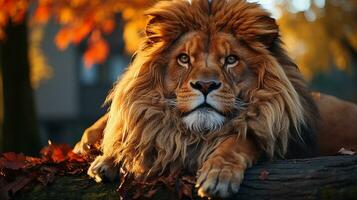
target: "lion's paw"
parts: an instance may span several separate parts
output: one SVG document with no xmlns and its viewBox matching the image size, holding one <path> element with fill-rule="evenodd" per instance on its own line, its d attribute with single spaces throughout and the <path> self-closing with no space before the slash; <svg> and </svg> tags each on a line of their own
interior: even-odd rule
<svg viewBox="0 0 357 200">
<path fill-rule="evenodd" d="M 226 163 L 222 164 L 207 160 L 199 171 L 196 186 L 198 189 L 198 195 L 201 197 L 216 197 L 225 198 L 230 196 L 238 192 L 242 181 L 244 176 L 244 171 L 242 167 L 235 165 Z"/>
<path fill-rule="evenodd" d="M 86 129 L 81 139 L 75 146 L 73 150 L 74 153 L 84 155 L 90 152 L 91 146 L 97 144 L 95 143 L 99 143 L 102 138 L 102 131 L 100 128 L 99 130 L 92 127 L 91 127 L 87 129 Z"/>
<path fill-rule="evenodd" d="M 81 142 L 78 142 L 75 146 L 72 151 L 76 154 L 83 155 L 85 155 L 88 151 L 89 153 L 90 146 L 86 144 L 84 144 L 80 141 Z"/>
<path fill-rule="evenodd" d="M 102 156 L 97 156 L 96 158 L 91 164 L 88 170 L 87 174 L 94 179 L 95 179 L 96 182 L 102 182 L 104 178 L 110 181 L 114 181 L 117 177 L 119 173 L 119 169 L 114 165 L 113 160 L 113 159 Z"/>
<path fill-rule="evenodd" d="M 80 141 L 76 144 L 73 150 L 74 153 L 79 154 L 87 154 L 90 150 L 92 145 L 94 145 L 99 144 L 101 140 L 103 137 L 103 132 L 107 122 L 108 116 L 107 114 L 103 116 L 91 126 L 85 130 Z"/>
</svg>

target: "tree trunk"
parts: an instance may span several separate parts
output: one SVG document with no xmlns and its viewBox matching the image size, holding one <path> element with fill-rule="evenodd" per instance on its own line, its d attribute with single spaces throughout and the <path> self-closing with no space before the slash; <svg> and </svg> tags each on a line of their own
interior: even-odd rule
<svg viewBox="0 0 357 200">
<path fill-rule="evenodd" d="M 17 24 L 9 23 L 6 28 L 6 40 L 0 43 L 0 66 L 2 71 L 3 89 L 3 96 L 4 118 L 2 130 L 2 134 L 0 138 L 0 152 L 10 151 L 21 152 L 32 155 L 40 151 L 40 143 L 34 105 L 33 93 L 30 81 L 30 71 L 28 53 L 27 26 L 25 19 L 23 23 Z"/>
<path fill-rule="evenodd" d="M 357 200 L 357 156 L 331 156 L 329 157 L 320 157 L 308 159 L 283 160 L 267 163 L 261 163 L 256 165 L 245 173 L 245 177 L 238 195 L 231 199 L 248 200 L 261 200 L 265 199 L 284 200 L 307 200 L 312 199 L 335 200 Z M 86 176 L 65 176 L 58 177 L 52 185 L 47 187 L 37 186 L 29 191 L 18 194 L 14 199 L 24 199 L 29 200 L 34 199 L 38 200 L 47 199 L 84 199 L 88 200 L 105 199 L 119 199 L 119 194 L 115 191 L 119 184 L 102 183 L 98 184 Z M 151 199 L 175 199 L 175 194 L 167 190 L 161 190 Z"/>
</svg>

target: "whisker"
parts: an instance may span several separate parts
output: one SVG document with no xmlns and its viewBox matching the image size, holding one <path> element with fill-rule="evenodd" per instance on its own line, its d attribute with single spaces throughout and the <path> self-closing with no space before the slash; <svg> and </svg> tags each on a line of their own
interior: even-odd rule
<svg viewBox="0 0 357 200">
<path fill-rule="evenodd" d="M 237 97 L 235 100 L 235 104 L 234 102 L 235 107 L 237 107 L 239 109 L 245 109 L 250 103 L 249 102 L 245 102 L 241 99 Z"/>
<path fill-rule="evenodd" d="M 144 99 L 148 99 L 156 102 L 157 103 L 162 103 L 166 104 L 171 107 L 175 107 L 177 104 L 177 100 L 172 98 L 164 98 L 159 96 L 149 95 L 151 94 L 148 94 L 144 95 L 140 95 L 139 98 L 142 99 L 140 98 Z"/>
</svg>

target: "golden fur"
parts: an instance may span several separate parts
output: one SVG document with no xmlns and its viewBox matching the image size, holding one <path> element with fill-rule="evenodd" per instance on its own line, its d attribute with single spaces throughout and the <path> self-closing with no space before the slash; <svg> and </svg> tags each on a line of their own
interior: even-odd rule
<svg viewBox="0 0 357 200">
<path fill-rule="evenodd" d="M 313 93 L 313 97 L 315 101 L 318 106 L 319 111 L 321 115 L 321 122 L 319 123 L 318 130 L 319 134 L 318 135 L 319 155 L 335 155 L 342 148 L 348 149 L 357 152 L 357 105 L 337 98 L 326 94 L 317 93 Z"/>
<path fill-rule="evenodd" d="M 297 156 L 293 154 L 304 150 L 305 156 L 313 153 L 314 131 L 316 126 L 317 111 L 297 66 L 290 60 L 281 47 L 278 27 L 269 14 L 254 3 L 248 3 L 244 0 L 214 0 L 210 3 L 206 0 L 174 0 L 159 2 L 147 12 L 150 19 L 146 28 L 146 38 L 128 69 L 115 86 L 108 99 L 111 104 L 102 144 L 103 155 L 98 157 L 92 164 L 87 173 L 101 181 L 101 172 L 111 175 L 115 166 L 119 166 L 139 177 L 148 177 L 178 170 L 186 169 L 199 172 L 197 184 L 200 196 L 218 196 L 225 197 L 237 191 L 244 174 L 244 170 L 257 160 L 261 151 L 270 158 L 277 156 Z M 202 94 L 192 86 L 193 81 L 205 80 L 211 78 L 220 83 L 220 88 L 206 96 L 215 104 L 215 116 L 219 116 L 226 121 L 211 128 L 201 129 L 190 128 L 183 121 L 184 116 L 194 110 L 198 99 L 202 98 Z M 237 55 L 239 63 L 231 67 L 222 67 L 225 58 L 231 54 Z M 188 66 L 180 66 L 177 62 L 177 56 L 182 52 L 187 53 L 191 60 Z M 296 150 L 289 152 L 290 147 Z"/>
</svg>

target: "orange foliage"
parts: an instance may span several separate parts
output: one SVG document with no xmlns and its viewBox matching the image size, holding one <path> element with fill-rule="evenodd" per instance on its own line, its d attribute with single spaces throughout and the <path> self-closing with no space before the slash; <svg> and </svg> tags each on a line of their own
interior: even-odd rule
<svg viewBox="0 0 357 200">
<path fill-rule="evenodd" d="M 307 11 L 297 13 L 283 12 L 279 20 L 279 24 L 281 28 L 283 39 L 287 46 L 288 51 L 296 62 L 307 79 L 313 78 L 314 74 L 318 72 L 329 72 L 334 67 L 345 72 L 351 72 L 354 60 L 353 56 L 357 50 L 357 22 L 356 17 L 357 5 L 357 1 L 353 0 L 338 1 L 326 0 L 323 7 L 315 6 L 316 0 Z M 285 1 L 286 3 L 281 8 L 283 11 L 290 7 L 289 1 Z M 313 18 L 308 18 L 312 14 Z"/>
<path fill-rule="evenodd" d="M 69 44 L 74 43 L 72 44 L 77 44 L 83 40 L 92 30 L 92 23 L 89 21 L 85 23 L 80 24 L 82 25 L 80 26 L 67 27 L 63 27 L 62 29 L 60 29 L 55 38 L 55 43 L 57 47 L 61 50 L 65 50 L 68 46 Z"/>
<path fill-rule="evenodd" d="M 108 55 L 109 49 L 107 42 L 104 41 L 100 33 L 101 32 L 93 32 L 91 36 L 89 42 L 89 46 L 84 55 L 83 60 L 84 58 L 84 63 L 86 67 L 89 67 L 96 63 L 103 63 Z"/>
<path fill-rule="evenodd" d="M 70 27 L 69 31 L 72 32 L 72 43 L 77 44 L 80 42 L 92 31 L 93 25 L 91 21 L 86 21 L 88 22 L 83 22 L 81 26 L 74 27 L 71 29 Z"/>
<path fill-rule="evenodd" d="M 45 23 L 49 20 L 50 16 L 50 8 L 47 6 L 42 6 L 37 8 L 34 14 L 34 20 L 39 23 Z"/>
<path fill-rule="evenodd" d="M 129 52 L 133 51 L 138 43 L 140 36 L 140 30 L 144 23 L 143 12 L 146 8 L 153 4 L 156 0 L 70 0 L 72 1 L 64 0 L 0 0 L 0 40 L 5 38 L 4 28 L 10 20 L 14 22 L 22 21 L 28 8 L 29 3 L 34 3 L 36 8 L 32 17 L 33 22 L 43 24 L 48 22 L 51 17 L 57 22 L 63 26 L 58 32 L 54 40 L 57 47 L 62 50 L 66 49 L 71 44 L 77 44 L 84 40 L 89 35 L 88 47 L 84 56 L 84 61 L 87 66 L 98 63 L 104 62 L 107 57 L 109 50 L 109 46 L 102 36 L 104 34 L 111 34 L 118 22 L 114 18 L 117 14 L 121 13 L 125 22 L 131 26 L 125 26 L 126 37 L 125 35 L 126 42 L 130 48 L 126 48 Z M 138 18 L 140 22 L 133 23 L 134 20 L 138 22 Z"/>
<path fill-rule="evenodd" d="M 4 39 L 5 37 L 5 32 L 4 30 L 6 25 L 10 22 L 15 23 L 15 24 L 20 22 L 24 19 L 28 6 L 28 0 L 0 0 L 0 40 Z"/>
<path fill-rule="evenodd" d="M 48 13 L 51 13 L 55 20 L 63 26 L 57 34 L 55 41 L 58 48 L 62 50 L 67 48 L 71 44 L 77 44 L 82 41 L 88 36 L 91 38 L 88 41 L 88 48 L 83 56 L 85 66 L 89 67 L 94 64 L 103 63 L 106 59 L 109 52 L 109 46 L 102 36 L 104 34 L 111 34 L 117 23 L 114 18 L 116 14 L 121 13 L 123 14 L 123 18 L 128 24 L 133 20 L 142 19 L 141 15 L 143 15 L 143 11 L 155 1 L 153 0 L 74 0 L 70 1 L 64 0 L 40 0 L 35 13 L 42 13 L 43 17 L 37 17 L 36 22 L 42 23 L 48 21 Z M 137 42 L 138 31 L 136 31 L 129 40 Z M 130 15 L 126 14 L 128 11 L 132 11 Z"/>
<path fill-rule="evenodd" d="M 55 43 L 57 47 L 61 50 L 63 50 L 67 48 L 70 42 L 72 37 L 70 36 L 72 35 L 70 30 L 65 28 L 64 28 L 60 30 L 57 34 L 55 38 Z"/>
</svg>

